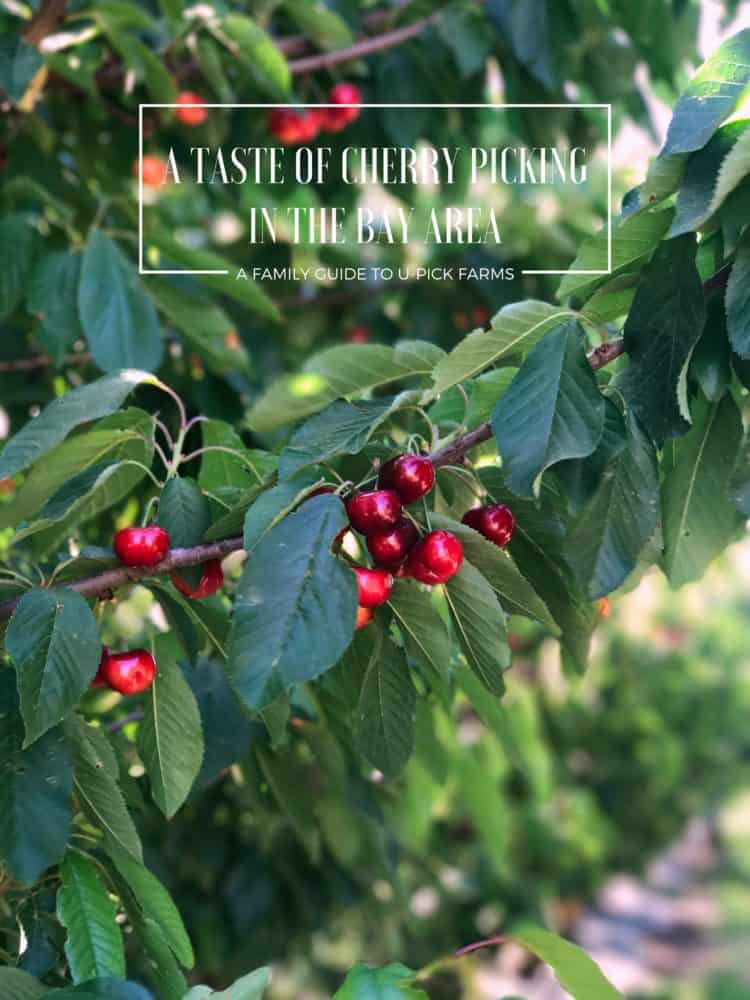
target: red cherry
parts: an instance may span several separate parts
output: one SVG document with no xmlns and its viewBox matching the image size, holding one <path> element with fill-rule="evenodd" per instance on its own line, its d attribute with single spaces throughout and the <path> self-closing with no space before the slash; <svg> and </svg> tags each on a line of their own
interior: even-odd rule
<svg viewBox="0 0 750 1000">
<path fill-rule="evenodd" d="M 139 162 L 136 158 L 133 165 L 133 175 L 137 180 L 139 173 L 142 175 L 144 187 L 151 188 L 158 188 L 165 182 L 167 167 L 166 161 L 161 157 L 157 155 L 147 154 L 142 157 L 139 170 Z"/>
<path fill-rule="evenodd" d="M 498 546 L 503 547 L 508 544 L 513 535 L 515 527 L 515 519 L 511 509 L 501 503 L 485 507 L 483 514 L 481 531 L 484 536 Z"/>
<path fill-rule="evenodd" d="M 268 117 L 268 128 L 272 135 L 285 145 L 295 145 L 312 140 L 317 136 L 320 126 L 317 114 L 310 111 L 299 111 L 289 108 L 275 108 L 270 111 Z"/>
<path fill-rule="evenodd" d="M 418 532 L 412 521 L 402 518 L 393 528 L 386 532 L 369 535 L 366 540 L 368 549 L 376 564 L 390 568 L 396 567 L 403 562 L 418 540 Z"/>
<path fill-rule="evenodd" d="M 321 109 L 321 127 L 330 132 L 338 132 L 345 128 L 359 117 L 362 98 L 360 89 L 354 83 L 340 82 L 332 87 L 329 93 L 329 99 L 328 103 L 341 106 Z M 356 105 L 350 108 L 345 105 Z"/>
<path fill-rule="evenodd" d="M 180 123 L 190 127 L 200 126 L 204 123 L 208 115 L 208 109 L 201 106 L 204 102 L 202 96 L 194 92 L 185 91 L 177 95 L 176 103 L 181 106 L 176 109 L 176 118 Z"/>
<path fill-rule="evenodd" d="M 476 305 L 472 312 L 472 319 L 477 326 L 484 326 L 490 321 L 490 311 L 485 305 Z"/>
<path fill-rule="evenodd" d="M 357 610 L 355 630 L 358 630 L 370 624 L 373 620 L 373 611 L 369 608 L 359 606 Z"/>
<path fill-rule="evenodd" d="M 349 500 L 346 507 L 352 527 L 366 536 L 387 531 L 396 525 L 402 515 L 402 505 L 398 494 L 391 490 L 376 490 L 357 494 Z"/>
<path fill-rule="evenodd" d="M 395 490 L 405 504 L 413 503 L 429 492 L 435 482 L 435 471 L 431 461 L 428 457 L 414 454 L 403 454 L 387 462 L 380 470 L 378 481 L 379 487 Z"/>
<path fill-rule="evenodd" d="M 144 527 L 130 527 L 117 531 L 114 537 L 114 551 L 120 561 L 124 564 L 130 566 L 150 566 L 159 563 L 166 557 L 170 542 L 168 533 L 162 528 L 155 525 Z"/>
<path fill-rule="evenodd" d="M 482 516 L 484 508 L 480 507 L 476 507 L 466 511 L 462 518 L 462 523 L 481 533 Z"/>
<path fill-rule="evenodd" d="M 407 570 L 418 580 L 432 585 L 445 582 L 457 572 L 463 561 L 463 548 L 459 540 L 450 531 L 438 530 L 431 532 L 416 545 L 409 556 Z"/>
<path fill-rule="evenodd" d="M 369 328 L 363 325 L 358 325 L 353 327 L 346 333 L 345 338 L 347 342 L 354 344 L 367 344 L 370 340 L 370 333 Z"/>
<path fill-rule="evenodd" d="M 102 668 L 106 658 L 110 655 L 110 651 L 108 647 L 102 645 L 102 651 L 98 668 L 96 673 L 89 685 L 90 689 L 101 687 L 106 685 L 106 681 L 102 673 Z"/>
<path fill-rule="evenodd" d="M 124 695 L 131 695 L 139 693 L 150 687 L 156 674 L 156 665 L 152 654 L 143 648 L 115 654 L 109 653 L 104 657 L 100 670 L 107 684 L 113 689 Z"/>
<path fill-rule="evenodd" d="M 354 567 L 358 585 L 358 600 L 360 607 L 371 608 L 381 605 L 387 601 L 393 588 L 393 576 L 384 569 L 371 569 L 363 567 Z"/>
<path fill-rule="evenodd" d="M 501 504 L 496 504 L 470 510 L 464 514 L 462 521 L 501 548 L 507 545 L 513 536 L 515 525 L 515 518 L 510 508 Z"/>
<path fill-rule="evenodd" d="M 190 599 L 200 599 L 210 596 L 218 591 L 223 586 L 224 578 L 220 559 L 213 559 L 204 564 L 203 571 L 198 586 L 194 589 L 184 580 L 180 576 L 176 570 L 171 573 L 171 579 L 177 590 Z"/>
</svg>

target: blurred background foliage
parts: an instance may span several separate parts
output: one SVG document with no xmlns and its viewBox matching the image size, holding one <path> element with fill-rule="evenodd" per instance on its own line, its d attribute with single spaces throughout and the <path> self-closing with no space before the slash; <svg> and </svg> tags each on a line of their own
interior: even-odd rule
<svg viewBox="0 0 750 1000">
<path fill-rule="evenodd" d="M 490 699 L 419 711 L 416 754 L 402 780 L 385 784 L 353 774 L 319 717 L 336 726 L 332 708 L 294 697 L 290 725 L 266 723 L 284 757 L 259 756 L 262 774 L 234 764 L 237 741 L 257 739 L 258 726 L 232 714 L 222 671 L 208 660 L 185 673 L 204 711 L 223 721 L 232 737 L 226 761 L 217 745 L 188 804 L 168 826 L 140 799 L 137 783 L 122 775 L 129 803 L 138 813 L 149 865 L 173 893 L 196 945 L 198 979 L 219 986 L 261 963 L 273 962 L 273 1000 L 328 997 L 354 960 L 405 961 L 415 969 L 460 944 L 497 933 L 522 915 L 571 933 L 599 890 L 615 872 L 640 875 L 695 816 L 708 817 L 725 854 L 713 890 L 730 940 L 746 941 L 750 900 L 750 826 L 741 792 L 748 786 L 750 684 L 746 629 L 750 607 L 750 551 L 745 544 L 724 557 L 702 582 L 672 594 L 654 574 L 608 608 L 597 629 L 592 667 L 582 681 L 563 676 L 553 645 L 529 621 L 512 621 L 518 664 L 509 675 L 505 713 L 496 714 Z M 613 104 L 616 201 L 643 176 L 664 132 L 665 112 L 700 60 L 723 37 L 750 21 L 747 4 L 667 0 L 492 0 L 484 5 L 458 1 L 414 39 L 383 53 L 333 69 L 294 75 L 292 96 L 301 102 L 319 102 L 337 78 L 356 81 L 366 102 L 589 101 Z M 137 152 L 135 116 L 139 100 L 168 100 L 174 87 L 142 52 L 168 50 L 165 64 L 172 73 L 189 62 L 179 83 L 219 101 L 272 100 L 274 86 L 258 87 L 252 56 L 229 59 L 216 23 L 246 8 L 276 38 L 307 32 L 305 3 L 212 4 L 175 37 L 156 3 L 69 3 L 81 40 L 41 56 L 54 79 L 37 114 L 18 108 L 42 62 L 31 59 L 19 77 L 18 4 L 0 4 L 0 82 L 7 95 L 0 124 L 3 210 L 33 214 L 46 246 L 79 250 L 95 217 L 132 260 L 136 194 L 131 168 Z M 281 323 L 268 305 L 224 295 L 218 308 L 195 278 L 148 286 L 162 316 L 166 347 L 159 373 L 188 399 L 191 410 L 236 423 L 277 372 L 296 369 L 316 349 L 345 341 L 361 325 L 377 343 L 413 335 L 449 347 L 508 300 L 552 297 L 557 280 L 534 276 L 510 282 L 423 283 L 394 287 L 274 287 Z M 366 118 L 345 133 L 348 145 L 406 144 L 425 132 L 449 146 L 559 139 L 606 148 L 602 115 L 566 110 L 545 116 L 468 110 L 429 121 L 410 112 Z M 32 308 L 8 315 L 0 326 L 0 422 L 3 435 L 29 417 L 29 405 L 96 370 L 80 340 L 59 342 Z M 245 216 L 254 193 L 190 187 L 163 191 L 146 205 L 150 233 L 165 233 L 146 248 L 150 263 L 169 263 L 172 235 L 183 247 L 183 267 L 205 249 L 238 266 L 249 266 Z M 508 246 L 496 258 L 520 268 L 567 268 L 579 244 L 606 218 L 606 184 L 596 181 L 563 200 L 554 191 L 531 203 L 523 190 L 503 194 L 502 218 Z M 267 140 L 262 117 L 217 113 L 199 133 L 188 134 L 168 118 L 146 132 L 148 152 L 205 144 L 244 145 Z M 728 968 L 695 982 L 664 984 L 668 1000 L 739 1000 L 750 992 L 740 946 L 718 956 Z M 21 966 L 44 976 L 57 952 L 49 937 L 60 934 L 42 884 L 20 919 L 27 943 Z M 147 589 L 104 611 L 102 639 L 137 641 L 157 608 Z M 325 6 L 351 35 L 383 6 L 339 1 Z M 85 543 L 104 544 L 115 525 L 133 520 L 134 499 L 86 529 Z M 476 961 L 460 988 L 452 977 L 434 983 L 434 996 L 489 997 L 474 975 Z M 308 247 L 257 250 L 258 262 L 282 265 L 311 257 Z M 432 15 L 434 3 L 392 4 L 393 24 Z M 319 252 L 323 263 L 361 263 L 355 248 Z M 13 366 L 30 353 L 50 355 L 54 363 L 24 371 Z M 282 205 L 296 202 L 300 192 L 286 188 L 272 195 Z M 168 291 L 177 290 L 191 310 L 187 323 Z M 11 953 L 21 928 L 2 922 Z M 126 724 L 117 736 L 127 758 L 132 733 Z M 93 714 L 114 694 L 89 694 Z M 446 263 L 446 249 L 437 247 L 428 263 Z M 389 249 L 378 259 L 397 263 L 401 250 Z M 331 792 L 345 776 L 347 800 Z M 475 249 L 465 258 L 480 265 L 487 255 Z M 307 189 L 312 204 L 332 193 Z M 118 69 L 124 58 L 134 72 L 130 81 Z M 5 265 L 15 249 L 6 244 L 0 250 Z"/>
</svg>

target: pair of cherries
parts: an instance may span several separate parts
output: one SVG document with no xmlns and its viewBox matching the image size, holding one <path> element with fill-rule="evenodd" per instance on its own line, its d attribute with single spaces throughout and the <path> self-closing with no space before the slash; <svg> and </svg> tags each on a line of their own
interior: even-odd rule
<svg viewBox="0 0 750 1000">
<path fill-rule="evenodd" d="M 151 653 L 143 648 L 119 653 L 112 653 L 107 647 L 103 647 L 100 661 L 96 675 L 88 687 L 93 688 L 107 686 L 125 696 L 135 695 L 149 688 L 153 682 L 156 672 L 156 663 Z"/>
<path fill-rule="evenodd" d="M 344 81 L 333 86 L 329 94 L 328 103 L 335 107 L 314 107 L 297 110 L 293 108 L 275 108 L 270 111 L 268 117 L 268 128 L 270 133 L 284 145 L 295 145 L 312 141 L 320 131 L 335 132 L 341 131 L 358 118 L 361 101 L 361 92 L 356 85 Z"/>
<path fill-rule="evenodd" d="M 137 567 L 153 566 L 163 561 L 169 552 L 170 540 L 168 532 L 156 525 L 142 527 L 134 526 L 117 531 L 114 537 L 114 551 L 120 561 L 126 566 Z M 174 585 L 182 594 L 190 599 L 200 599 L 210 596 L 218 591 L 225 582 L 220 560 L 215 559 L 205 562 L 199 584 L 194 588 L 175 571 L 170 574 Z"/>
</svg>

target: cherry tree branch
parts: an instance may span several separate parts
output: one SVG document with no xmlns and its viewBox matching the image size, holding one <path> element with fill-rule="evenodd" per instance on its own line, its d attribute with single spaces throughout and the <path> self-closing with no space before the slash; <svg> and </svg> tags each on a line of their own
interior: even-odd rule
<svg viewBox="0 0 750 1000">
<path fill-rule="evenodd" d="M 243 537 L 237 536 L 188 548 L 173 549 L 163 561 L 151 567 L 117 567 L 96 575 L 81 579 L 65 585 L 85 597 L 105 596 L 125 585 L 147 578 L 165 575 L 176 569 L 197 565 L 212 559 L 220 559 L 243 548 Z M 492 429 L 488 422 L 473 430 L 462 435 L 430 455 L 433 465 L 438 467 L 459 463 L 469 451 L 492 436 Z M 624 351 L 623 339 L 604 342 L 589 353 L 588 358 L 592 368 L 596 370 L 610 363 Z M 9 618 L 18 602 L 18 598 L 0 603 L 0 622 Z"/>
<path fill-rule="evenodd" d="M 165 575 L 176 569 L 197 565 L 213 559 L 220 559 L 231 553 L 243 549 L 243 540 L 240 535 L 188 548 L 176 548 L 171 550 L 166 558 L 157 564 L 144 567 L 132 567 L 120 566 L 64 585 L 66 589 L 71 589 L 86 597 L 104 596 L 127 584 L 137 582 L 143 579 Z M 7 619 L 12 613 L 18 602 L 17 598 L 0 603 L 0 621 Z"/>
<path fill-rule="evenodd" d="M 376 36 L 362 39 L 348 48 L 329 51 L 289 61 L 289 67 L 293 75 L 299 75 L 316 72 L 318 70 L 358 59 L 399 45 L 417 36 L 440 18 L 440 10 L 410 24 Z"/>
</svg>

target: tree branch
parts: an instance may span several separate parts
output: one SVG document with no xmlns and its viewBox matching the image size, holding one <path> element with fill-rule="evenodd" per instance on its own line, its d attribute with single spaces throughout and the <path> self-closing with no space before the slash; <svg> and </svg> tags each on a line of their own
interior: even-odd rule
<svg viewBox="0 0 750 1000">
<path fill-rule="evenodd" d="M 165 575 L 176 569 L 200 564 L 211 559 L 223 558 L 230 553 L 243 549 L 243 538 L 238 536 L 189 548 L 172 549 L 165 560 L 151 567 L 118 567 L 93 576 L 72 582 L 66 586 L 86 597 L 104 596 L 125 585 L 147 578 Z M 488 422 L 461 436 L 430 455 L 433 465 L 438 467 L 461 462 L 466 453 L 492 436 L 492 429 Z M 592 368 L 596 370 L 608 364 L 624 352 L 623 339 L 607 342 L 593 349 L 588 356 Z M 18 602 L 18 598 L 0 603 L 0 622 L 9 618 Z"/>
<path fill-rule="evenodd" d="M 0 361 L 0 373 L 31 371 L 48 367 L 52 364 L 52 360 L 48 355 L 40 354 L 22 358 Z M 64 365 L 73 365 L 84 364 L 91 360 L 91 355 L 86 352 L 68 354 L 64 360 Z"/>
<path fill-rule="evenodd" d="M 33 17 L 24 33 L 24 39 L 28 44 L 36 46 L 49 34 L 65 16 L 67 0 L 44 0 L 37 14 Z"/>
<path fill-rule="evenodd" d="M 161 576 L 169 573 L 173 570 L 200 564 L 212 559 L 220 559 L 233 552 L 243 548 L 243 537 L 237 536 L 188 548 L 178 548 L 170 550 L 169 555 L 161 562 L 152 566 L 142 567 L 117 567 L 96 575 L 84 578 L 65 585 L 67 589 L 73 590 L 85 597 L 92 597 L 105 595 L 129 583 L 134 583 L 146 578 Z M 12 613 L 19 599 L 13 599 L 0 604 L 0 621 L 7 619 Z"/>
<path fill-rule="evenodd" d="M 312 73 L 318 70 L 358 59 L 374 53 L 386 50 L 401 44 L 417 36 L 439 19 L 441 11 L 437 11 L 413 23 L 380 35 L 363 39 L 348 48 L 330 51 L 290 61 L 289 67 L 293 75 Z"/>
</svg>

